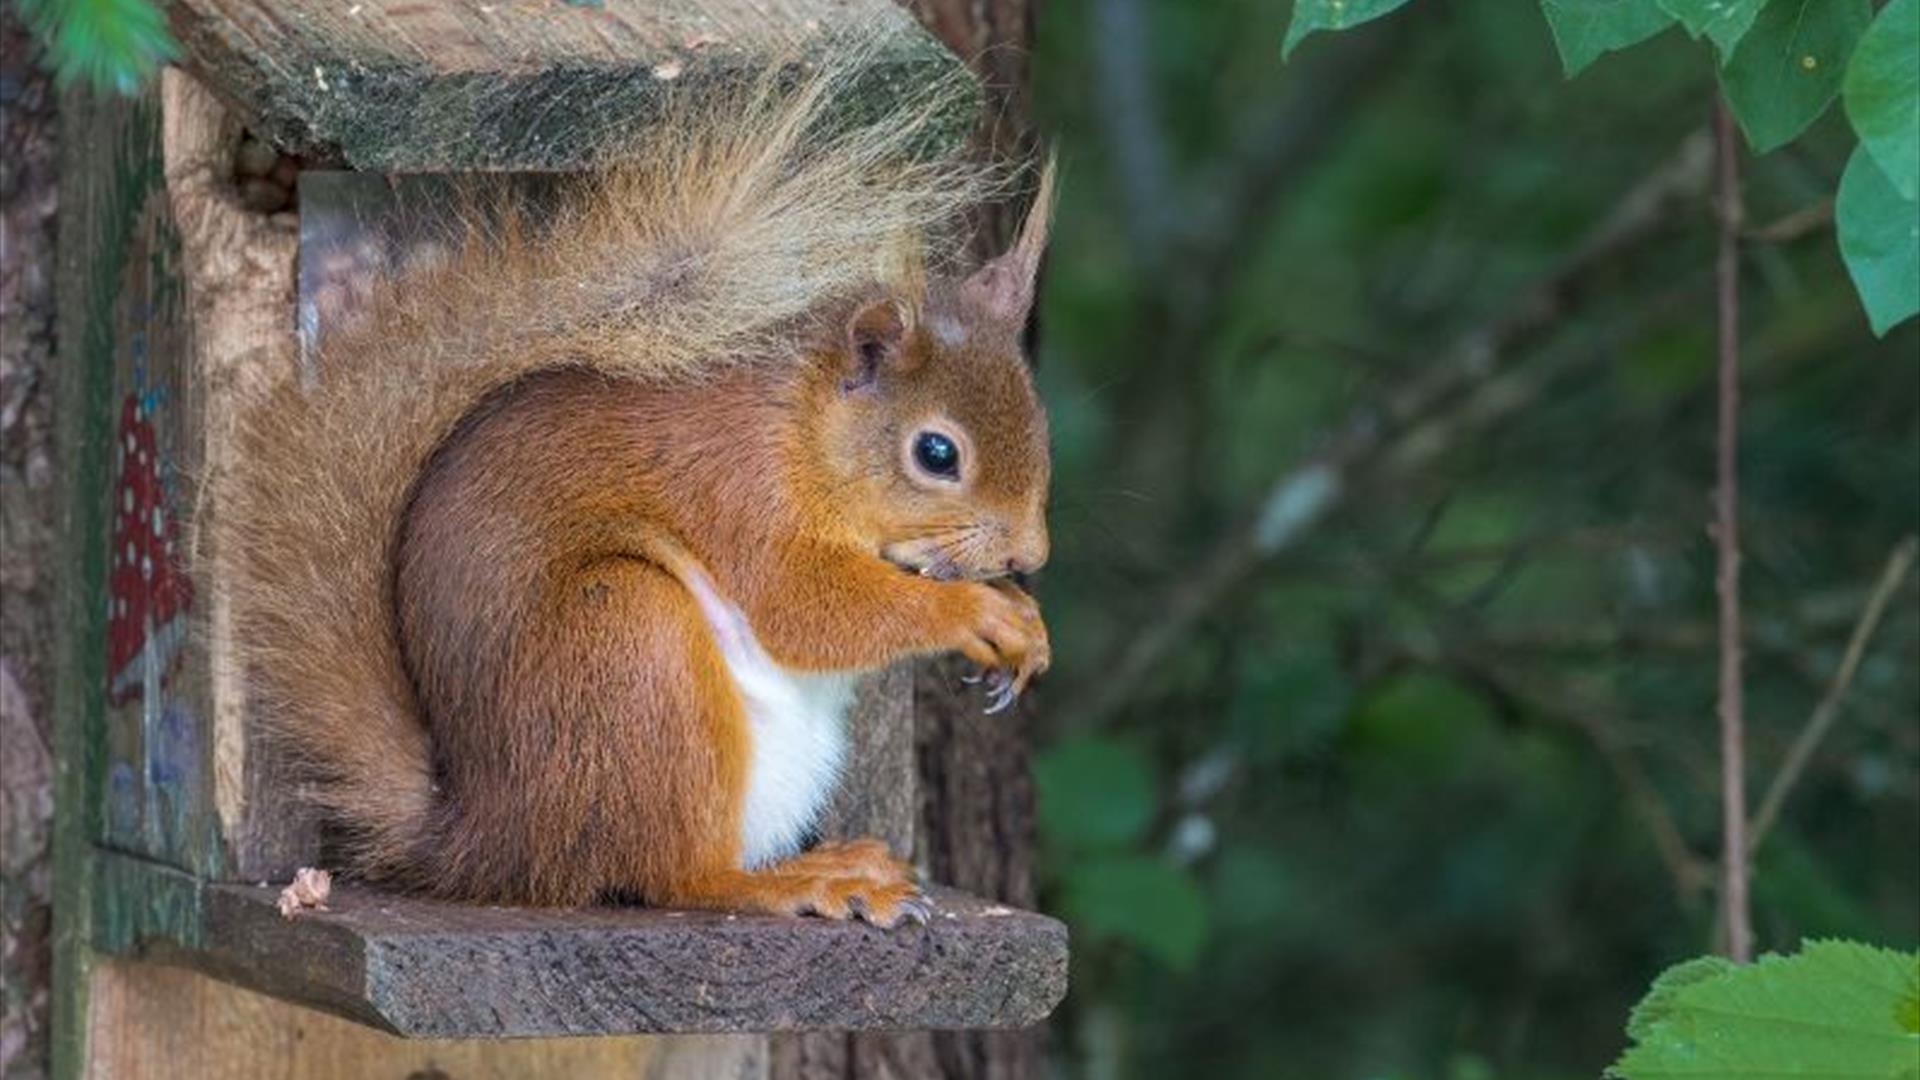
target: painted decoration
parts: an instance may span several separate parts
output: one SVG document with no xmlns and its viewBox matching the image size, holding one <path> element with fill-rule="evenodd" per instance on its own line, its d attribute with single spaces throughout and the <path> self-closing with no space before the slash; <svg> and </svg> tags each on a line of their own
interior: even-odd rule
<svg viewBox="0 0 1920 1080">
<path fill-rule="evenodd" d="M 162 398 L 157 391 L 139 386 L 123 400 L 115 438 L 115 472 L 112 545 L 108 583 L 108 649 L 109 701 L 116 706 L 159 695 L 168 687 L 186 642 L 193 588 L 181 564 L 181 542 L 169 495 L 170 470 L 157 445 L 153 418 Z M 145 383 L 145 369 L 136 367 L 136 383 Z"/>
</svg>

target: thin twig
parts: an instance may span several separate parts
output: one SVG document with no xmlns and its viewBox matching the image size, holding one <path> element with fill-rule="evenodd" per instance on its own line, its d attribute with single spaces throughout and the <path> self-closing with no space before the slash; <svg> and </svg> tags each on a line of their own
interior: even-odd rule
<svg viewBox="0 0 1920 1080">
<path fill-rule="evenodd" d="M 1730 959 L 1743 963 L 1751 959 L 1752 939 L 1748 893 L 1742 667 L 1743 663 L 1739 579 L 1738 490 L 1739 354 L 1738 259 L 1743 212 L 1737 134 L 1725 99 L 1716 97 L 1714 111 L 1719 238 L 1716 266 L 1719 394 L 1713 533 L 1716 549 L 1719 626 L 1719 702 L 1723 843 L 1722 919 L 1726 933 L 1725 950 Z"/>
<path fill-rule="evenodd" d="M 1834 201 L 1828 197 L 1786 214 L 1766 224 L 1750 228 L 1745 234 L 1745 239 L 1751 243 L 1774 244 L 1788 243 L 1831 226 L 1834 221 Z"/>
<path fill-rule="evenodd" d="M 1792 745 L 1763 798 L 1750 826 L 1749 853 L 1757 852 L 1776 821 L 1790 793 L 1806 769 L 1816 749 L 1838 718 L 1860 663 L 1893 595 L 1903 582 L 1920 549 L 1920 539 L 1909 535 L 1894 549 L 1855 626 L 1840 663 L 1826 691 Z"/>
</svg>

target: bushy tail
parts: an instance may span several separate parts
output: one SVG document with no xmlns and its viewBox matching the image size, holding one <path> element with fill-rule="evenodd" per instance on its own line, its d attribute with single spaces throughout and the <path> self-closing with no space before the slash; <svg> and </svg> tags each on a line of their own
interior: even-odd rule
<svg viewBox="0 0 1920 1080">
<path fill-rule="evenodd" d="M 246 671 L 251 704 L 309 768 L 315 798 L 348 840 L 354 867 L 368 876 L 404 879 L 431 833 L 435 809 L 431 749 L 399 655 L 390 607 L 389 550 L 409 487 L 438 440 L 487 391 L 532 370 L 564 362 L 645 378 L 694 377 L 727 363 L 778 361 L 780 331 L 824 302 L 879 284 L 908 287 L 926 264 L 930 235 L 983 195 L 987 177 L 936 146 L 955 145 L 953 97 L 973 90 L 954 69 L 906 90 L 870 79 L 872 47 L 852 43 L 810 66 L 788 65 L 730 93 L 703 87 L 670 105 L 637 142 L 535 224 L 513 216 L 472 224 L 440 265 L 385 287 L 361 320 L 322 341 L 313 386 L 284 385 L 241 419 L 231 472 L 222 478 L 209 531 L 217 574 L 233 600 L 235 657 Z"/>
</svg>

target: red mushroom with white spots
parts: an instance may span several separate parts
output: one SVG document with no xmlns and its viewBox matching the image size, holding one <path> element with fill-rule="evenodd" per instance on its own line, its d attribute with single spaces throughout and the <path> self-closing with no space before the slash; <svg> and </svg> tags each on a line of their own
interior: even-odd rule
<svg viewBox="0 0 1920 1080">
<path fill-rule="evenodd" d="M 141 698 L 150 691 L 164 687 L 188 633 L 188 613 L 192 600 L 192 583 L 179 564 L 181 552 L 177 526 L 168 511 L 150 410 L 138 392 L 127 396 L 116 433 L 113 545 L 108 586 L 108 664 L 110 701 L 117 706 Z"/>
</svg>

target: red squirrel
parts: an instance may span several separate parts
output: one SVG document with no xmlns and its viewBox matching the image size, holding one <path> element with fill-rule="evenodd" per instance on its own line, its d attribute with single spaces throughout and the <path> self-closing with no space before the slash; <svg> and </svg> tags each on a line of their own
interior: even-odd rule
<svg viewBox="0 0 1920 1080">
<path fill-rule="evenodd" d="M 235 464 L 218 489 L 212 540 L 250 700 L 307 771 L 307 786 L 340 838 L 347 870 L 375 882 L 459 900 L 577 906 L 621 896 L 656 905 L 863 919 L 886 927 L 927 913 L 909 867 L 872 839 L 799 849 L 836 783 L 856 676 L 905 657 L 959 651 L 987 670 L 990 706 L 1003 706 L 1049 664 L 1049 639 L 1035 601 L 1012 581 L 1047 560 L 1048 427 L 1020 345 L 1048 225 L 1051 169 L 1014 246 L 968 275 L 936 273 L 939 231 L 993 182 L 956 156 L 929 158 L 936 89 L 895 100 L 877 118 L 845 124 L 850 64 L 668 109 L 641 144 L 538 222 L 471 228 L 442 265 L 384 285 L 363 319 L 321 341 L 314 380 L 286 383 L 239 419 Z"/>
</svg>

